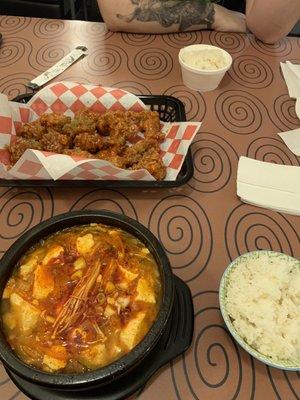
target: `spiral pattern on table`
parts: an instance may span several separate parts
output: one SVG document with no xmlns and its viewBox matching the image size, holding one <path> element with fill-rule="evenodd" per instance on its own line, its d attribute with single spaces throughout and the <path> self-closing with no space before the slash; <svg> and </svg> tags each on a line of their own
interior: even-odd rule
<svg viewBox="0 0 300 400">
<path fill-rule="evenodd" d="M 216 100 L 215 105 L 215 112 L 220 122 L 228 131 L 243 135 L 247 135 L 257 131 L 262 126 L 262 112 L 265 108 L 261 101 L 253 95 L 247 92 L 239 90 L 228 90 L 220 94 Z"/>
<path fill-rule="evenodd" d="M 209 35 L 209 39 L 212 45 L 214 45 L 222 48 L 232 54 L 240 52 L 244 50 L 245 46 L 245 38 L 242 36 L 238 34 L 234 33 L 227 33 L 223 32 L 211 31 Z"/>
<path fill-rule="evenodd" d="M 129 45 L 136 46 L 147 46 L 151 44 L 155 39 L 156 36 L 155 35 L 139 33 L 121 33 L 121 36 L 124 42 Z"/>
<path fill-rule="evenodd" d="M 13 32 L 14 34 L 21 31 L 27 27 L 30 23 L 30 20 L 27 18 L 19 16 L 6 16 L 1 18 L 0 25 L 0 31 L 3 35 L 3 33 L 8 33 Z"/>
<path fill-rule="evenodd" d="M 145 85 L 144 84 L 133 81 L 121 81 L 117 82 L 110 85 L 130 92 L 131 93 L 139 95 L 151 95 L 151 92 L 149 88 Z"/>
<path fill-rule="evenodd" d="M 209 220 L 204 210 L 195 200 L 183 195 L 171 195 L 159 201 L 151 211 L 149 219 L 149 228 L 162 243 L 169 256 L 172 265 L 176 266 L 176 274 L 181 276 L 187 283 L 198 277 L 205 269 L 209 260 L 212 249 L 212 232 Z"/>
<path fill-rule="evenodd" d="M 70 49 L 69 45 L 64 42 L 60 41 L 55 41 L 52 45 L 46 44 L 38 49 L 35 54 L 34 54 L 29 58 L 29 62 L 32 67 L 38 71 L 44 71 L 51 67 L 69 53 L 71 49 Z"/>
<path fill-rule="evenodd" d="M 281 131 L 290 130 L 295 129 L 300 127 L 300 123 L 295 111 L 295 100 L 290 98 L 288 94 L 282 94 L 275 99 L 273 103 L 273 109 L 270 110 L 270 117 L 275 126 Z"/>
<path fill-rule="evenodd" d="M 171 366 L 172 378 L 176 396 L 178 400 L 210 398 L 222 399 L 249 398 L 254 392 L 254 366 L 250 356 L 246 353 L 237 345 L 232 337 L 225 328 L 220 314 L 218 302 L 218 292 L 213 290 L 206 290 L 193 296 L 194 307 L 195 311 L 195 331 L 191 349 L 187 352 L 175 362 L 171 362 Z"/>
<path fill-rule="evenodd" d="M 148 47 L 141 50 L 135 55 L 133 61 L 131 57 L 129 60 L 128 67 L 131 73 L 138 78 L 145 80 L 159 80 L 165 78 L 172 71 L 173 67 L 173 59 L 169 53 L 165 50 L 158 48 Z"/>
<path fill-rule="evenodd" d="M 300 158 L 297 158 L 287 147 L 284 142 L 279 138 L 261 137 L 251 142 L 247 150 L 247 155 L 248 157 L 262 161 L 269 162 L 286 165 L 300 165 Z"/>
<path fill-rule="evenodd" d="M 50 218 L 53 214 L 53 200 L 50 190 L 44 189 L 34 191 L 23 189 L 25 190 L 8 189 L 0 192 L 0 216 L 1 224 L 5 233 L 0 233 L 0 244 L 1 242 L 0 254 L 5 252 L 10 245 L 21 235 L 27 231 L 32 227 L 45 219 Z"/>
<path fill-rule="evenodd" d="M 125 64 L 128 57 L 121 47 L 115 45 L 109 44 L 111 45 L 100 45 L 94 48 L 92 52 L 83 60 L 82 65 L 84 70 L 88 73 L 94 75 L 98 77 L 102 75 L 104 76 L 112 74 L 117 71 L 123 61 Z"/>
<path fill-rule="evenodd" d="M 20 392 L 12 382 L 10 378 L 8 376 L 1 362 L 0 364 L 0 390 L 1 394 L 5 392 L 6 398 L 10 400 L 16 400 L 14 399 L 23 400 L 29 400 L 29 399 L 20 393 Z"/>
<path fill-rule="evenodd" d="M 189 89 L 183 85 L 177 85 L 168 88 L 163 94 L 169 96 L 173 96 L 179 99 L 184 103 L 186 115 L 188 120 L 194 120 L 201 121 L 204 119 L 206 112 L 206 104 L 204 98 L 200 92 L 192 91 L 194 90 Z"/>
<path fill-rule="evenodd" d="M 285 253 L 293 256 L 293 249 L 291 245 L 292 242 L 299 243 L 298 235 L 292 225 L 289 221 L 287 216 L 264 209 L 259 209 L 253 206 L 243 204 L 234 208 L 228 216 L 225 226 L 225 242 L 229 258 L 232 260 L 244 253 L 255 250 L 271 250 Z"/>
<path fill-rule="evenodd" d="M 201 131 L 201 132 L 194 140 L 191 146 L 193 156 L 194 170 L 193 178 L 189 181 L 188 185 L 199 192 L 211 193 L 223 189 L 230 181 L 234 181 L 235 179 L 233 172 L 238 159 L 238 155 L 232 146 L 224 139 L 218 135 Z"/>
<path fill-rule="evenodd" d="M 27 88 L 26 83 L 27 83 L 32 80 L 35 76 L 34 74 L 28 73 L 18 73 L 10 75 L 0 78 L 0 89 L 1 93 L 6 94 L 9 98 L 11 100 L 15 98 L 17 96 L 32 91 L 31 89 Z"/>
<path fill-rule="evenodd" d="M 23 38 L 17 37 L 11 37 L 6 39 L 4 43 L 0 48 L 0 68 L 7 67 L 13 63 L 17 62 L 23 57 L 28 58 L 32 51 L 32 46 L 29 41 Z"/>
<path fill-rule="evenodd" d="M 10 381 L 10 380 L 6 373 L 2 363 L 0 363 L 0 387 L 6 384 L 6 383 Z"/>
<path fill-rule="evenodd" d="M 67 32 L 68 28 L 68 24 L 63 21 L 64 20 L 55 19 L 49 20 L 43 19 L 39 19 L 36 23 L 33 29 L 34 35 L 39 38 L 45 39 L 49 39 L 49 38 L 53 39 L 58 37 Z"/>
<path fill-rule="evenodd" d="M 96 24 L 82 23 L 79 28 L 79 29 L 76 30 L 76 35 L 81 41 L 84 39 L 88 40 L 88 41 L 92 40 L 94 42 L 106 40 L 113 36 L 114 32 L 108 30 L 105 24 Z M 81 42 L 79 43 L 85 44 L 85 42 Z"/>
<path fill-rule="evenodd" d="M 253 47 L 258 51 L 269 56 L 280 57 L 286 56 L 290 54 L 292 50 L 292 46 L 290 41 L 288 39 L 284 38 L 283 38 L 279 40 L 274 44 L 268 44 L 261 42 L 258 38 L 257 40 L 254 36 L 250 36 L 250 41 Z"/>
<path fill-rule="evenodd" d="M 235 58 L 233 62 L 232 67 L 228 72 L 231 78 L 237 83 L 242 86 L 255 89 L 261 89 L 266 87 L 272 84 L 274 78 L 272 70 L 264 60 L 259 58 L 255 56 L 242 55 Z"/>
<path fill-rule="evenodd" d="M 116 190 L 106 190 L 96 189 L 91 191 L 90 191 L 81 196 L 74 202 L 70 208 L 70 211 L 81 210 L 106 210 L 123 214 L 134 219 L 139 220 L 133 204 L 130 199 L 120 192 Z"/>
<path fill-rule="evenodd" d="M 202 41 L 202 34 L 199 30 L 198 32 L 192 31 L 194 32 L 181 32 L 173 34 L 165 34 L 161 36 L 162 40 L 168 45 L 175 48 L 179 48 L 190 45 L 195 44 L 201 43 Z"/>
<path fill-rule="evenodd" d="M 266 370 L 269 380 L 274 392 L 279 399 L 287 399 L 300 400 L 300 372 L 291 372 L 281 371 L 275 368 L 271 368 L 266 365 Z"/>
</svg>

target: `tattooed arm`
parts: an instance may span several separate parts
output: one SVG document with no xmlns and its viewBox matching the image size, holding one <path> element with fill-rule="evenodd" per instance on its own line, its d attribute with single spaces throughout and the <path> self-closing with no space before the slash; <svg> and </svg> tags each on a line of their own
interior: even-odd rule
<svg viewBox="0 0 300 400">
<path fill-rule="evenodd" d="M 214 4 L 207 0 L 98 0 L 98 2 L 102 16 L 109 29 L 116 31 L 121 31 L 141 33 L 163 33 L 211 28 L 218 30 L 241 32 L 245 32 L 245 22 L 243 15 L 229 11 L 222 7 Z"/>
</svg>

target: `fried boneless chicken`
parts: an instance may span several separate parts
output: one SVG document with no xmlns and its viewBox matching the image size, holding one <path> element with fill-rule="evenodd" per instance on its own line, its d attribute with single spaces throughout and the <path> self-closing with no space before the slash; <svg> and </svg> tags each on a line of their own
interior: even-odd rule
<svg viewBox="0 0 300 400">
<path fill-rule="evenodd" d="M 70 138 L 66 135 L 62 134 L 51 128 L 49 128 L 39 141 L 44 151 L 59 153 L 62 153 L 64 149 L 69 147 L 70 142 Z"/>
<path fill-rule="evenodd" d="M 56 113 L 53 113 L 49 114 L 44 114 L 39 118 L 39 122 L 41 126 L 43 126 L 47 128 L 51 128 L 61 133 L 63 128 L 66 124 L 71 122 L 71 118 L 67 116 L 60 114 Z"/>
<path fill-rule="evenodd" d="M 17 136 L 18 136 L 29 139 L 39 140 L 45 132 L 45 127 L 41 125 L 39 121 L 35 121 L 33 122 L 24 124 L 17 132 Z"/>
<path fill-rule="evenodd" d="M 165 172 L 165 167 L 160 161 L 160 150 L 159 146 L 157 142 L 154 138 L 148 139 L 146 138 L 127 148 L 125 154 L 125 164 L 127 168 L 135 170 L 140 169 L 146 169 L 156 180 L 160 180 L 164 179 L 166 171 Z"/>
<path fill-rule="evenodd" d="M 42 150 L 42 147 L 38 141 L 34 139 L 30 139 L 21 137 L 19 137 L 9 146 L 11 165 L 15 164 L 27 149 L 40 150 Z"/>
<path fill-rule="evenodd" d="M 96 113 L 88 109 L 84 109 L 75 113 L 74 118 L 55 113 L 44 114 L 34 122 L 24 124 L 18 131 L 16 139 L 9 146 L 11 163 L 13 166 L 27 149 L 33 149 L 86 158 L 102 159 L 110 162 L 120 168 L 131 169 L 146 169 L 158 180 L 165 179 L 166 169 L 162 161 L 160 146 L 164 139 L 158 113 L 153 111 L 143 111 L 139 112 L 127 111 L 111 111 L 101 114 Z"/>
</svg>

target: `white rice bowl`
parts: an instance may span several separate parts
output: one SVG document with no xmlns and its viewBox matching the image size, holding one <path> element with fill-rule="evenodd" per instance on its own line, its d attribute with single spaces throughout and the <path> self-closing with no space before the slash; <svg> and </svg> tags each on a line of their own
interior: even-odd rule
<svg viewBox="0 0 300 400">
<path fill-rule="evenodd" d="M 300 371 L 300 261 L 290 256 L 284 254 L 266 250 L 245 253 L 233 261 L 224 272 L 220 285 L 219 296 L 221 313 L 230 332 L 240 345 L 254 357 L 271 366 L 286 370 Z"/>
</svg>

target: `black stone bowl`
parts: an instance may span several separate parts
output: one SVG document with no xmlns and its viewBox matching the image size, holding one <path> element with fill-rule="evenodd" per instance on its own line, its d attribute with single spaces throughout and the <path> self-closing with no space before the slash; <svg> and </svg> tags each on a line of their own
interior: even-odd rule
<svg viewBox="0 0 300 400">
<path fill-rule="evenodd" d="M 125 356 L 106 366 L 93 371 L 80 374 L 50 373 L 43 372 L 23 363 L 12 350 L 6 340 L 2 330 L 2 319 L 0 331 L 0 358 L 7 369 L 29 382 L 59 390 L 86 390 L 107 384 L 118 378 L 127 374 L 133 369 L 149 354 L 164 332 L 173 305 L 174 289 L 174 277 L 171 270 L 168 258 L 161 244 L 149 230 L 135 220 L 123 215 L 106 211 L 79 211 L 58 215 L 39 224 L 25 233 L 10 247 L 1 260 L 0 275 L 0 299 L 6 283 L 19 260 L 29 248 L 40 240 L 56 232 L 69 227 L 93 223 L 101 223 L 120 228 L 130 233 L 143 242 L 153 255 L 159 268 L 162 285 L 162 298 L 160 308 L 156 319 L 149 331 L 142 341 Z"/>
</svg>

